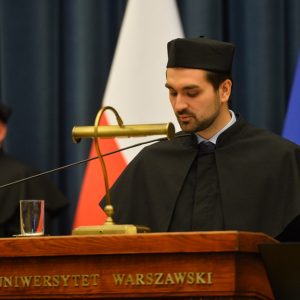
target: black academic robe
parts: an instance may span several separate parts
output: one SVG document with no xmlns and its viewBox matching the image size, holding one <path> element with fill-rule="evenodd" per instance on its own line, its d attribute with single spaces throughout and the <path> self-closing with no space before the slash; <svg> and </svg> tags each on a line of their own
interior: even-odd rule
<svg viewBox="0 0 300 300">
<path fill-rule="evenodd" d="M 218 181 L 217 187 L 221 203 L 223 218 L 223 230 L 236 230 L 258 232 L 262 232 L 274 237 L 278 236 L 300 213 L 300 147 L 272 133 L 259 129 L 248 123 L 237 115 L 237 122 L 219 136 L 214 154 Z M 198 153 L 194 134 L 182 137 L 180 132 L 174 140 L 160 142 L 144 148 L 127 167 L 111 189 L 111 197 L 115 212 L 114 219 L 117 223 L 147 225 L 153 232 L 164 232 L 170 230 L 175 206 L 182 194 L 183 187 L 187 184 L 186 180 Z M 181 228 L 179 223 L 175 228 Z M 197 218 L 204 218 L 200 214 Z M 206 180 L 199 177 L 197 180 Z"/>
<path fill-rule="evenodd" d="M 51 233 L 53 220 L 68 206 L 68 201 L 60 191 L 44 176 L 19 183 L 6 187 L 0 189 L 0 237 L 8 237 L 20 233 L 19 210 L 19 201 L 23 199 L 41 199 L 45 200 L 45 233 Z M 31 176 L 37 173 L 30 167 L 17 160 L 10 156 L 5 154 L 1 148 L 0 151 L 0 185 L 2 185 L 24 178 Z"/>
</svg>

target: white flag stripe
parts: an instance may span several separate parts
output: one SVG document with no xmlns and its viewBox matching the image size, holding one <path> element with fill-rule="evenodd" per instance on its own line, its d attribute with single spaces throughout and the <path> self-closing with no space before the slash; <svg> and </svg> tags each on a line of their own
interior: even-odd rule
<svg viewBox="0 0 300 300">
<path fill-rule="evenodd" d="M 113 106 L 119 113 L 125 124 L 159 123 L 172 122 L 179 129 L 176 119 L 170 105 L 166 88 L 164 87 L 167 58 L 167 42 L 171 39 L 184 36 L 182 30 L 176 3 L 174 0 L 129 0 L 122 25 L 114 58 L 109 78 L 104 97 L 103 104 Z M 133 138 L 129 139 L 118 139 L 119 147 L 123 147 L 146 140 L 146 138 Z M 127 150 L 123 153 L 128 163 L 133 158 L 140 149 Z M 113 114 L 108 113 L 107 117 L 110 124 L 116 124 Z"/>
</svg>

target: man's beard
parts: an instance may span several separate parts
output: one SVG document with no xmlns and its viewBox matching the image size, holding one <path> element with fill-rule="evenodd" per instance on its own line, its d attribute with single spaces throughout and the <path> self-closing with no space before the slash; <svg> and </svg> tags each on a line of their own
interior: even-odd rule
<svg viewBox="0 0 300 300">
<path fill-rule="evenodd" d="M 219 115 L 220 113 L 220 107 L 219 97 L 217 96 L 215 100 L 215 108 L 212 114 L 201 120 L 197 119 L 196 115 L 188 110 L 184 110 L 176 114 L 176 116 L 182 130 L 186 132 L 199 132 L 204 130 L 210 127 L 215 121 Z M 181 114 L 190 116 L 192 118 L 188 121 L 183 121 L 179 118 Z"/>
</svg>

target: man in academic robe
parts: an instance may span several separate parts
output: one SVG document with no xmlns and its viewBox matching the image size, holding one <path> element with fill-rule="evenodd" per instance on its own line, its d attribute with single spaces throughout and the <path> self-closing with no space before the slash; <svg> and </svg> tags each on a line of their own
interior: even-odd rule
<svg viewBox="0 0 300 300">
<path fill-rule="evenodd" d="M 235 45 L 202 37 L 197 38 L 174 39 L 168 43 L 168 59 L 165 85 L 169 92 L 169 100 L 182 130 L 172 141 L 163 141 L 144 148 L 128 166 L 111 189 L 111 198 L 115 211 L 114 219 L 116 223 L 147 225 L 153 232 L 182 231 L 235 230 L 257 232 L 262 232 L 283 241 L 300 240 L 300 147 L 270 132 L 257 128 L 245 121 L 241 115 L 229 109 L 229 101 L 232 90 L 231 70 Z M 100 206 L 105 205 L 105 199 Z"/>
<path fill-rule="evenodd" d="M 20 222 L 19 201 L 29 199 L 40 199 L 45 200 L 45 234 L 51 234 L 54 232 L 59 234 L 60 230 L 55 228 L 58 217 L 68 208 L 68 201 L 62 193 L 45 177 L 37 177 L 39 178 L 32 179 L 6 187 L 0 188 L 0 237 L 8 237 L 20 234 Z M 7 133 L 7 124 L 11 111 L 6 105 L 0 103 L 0 185 L 2 185 L 31 176 L 36 174 L 37 172 L 27 165 L 6 154 L 3 148 L 3 143 Z"/>
</svg>

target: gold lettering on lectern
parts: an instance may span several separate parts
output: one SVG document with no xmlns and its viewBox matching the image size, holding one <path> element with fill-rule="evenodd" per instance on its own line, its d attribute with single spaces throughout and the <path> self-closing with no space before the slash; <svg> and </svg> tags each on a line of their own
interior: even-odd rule
<svg viewBox="0 0 300 300">
<path fill-rule="evenodd" d="M 0 288 L 30 288 L 53 287 L 83 287 L 98 286 L 100 279 L 100 274 L 66 274 L 68 275 L 63 274 L 58 275 L 26 275 L 20 276 L 22 275 L 16 276 L 0 276 Z"/>
<path fill-rule="evenodd" d="M 156 273 L 137 273 L 133 274 L 117 273 L 112 274 L 115 285 L 119 286 L 122 285 L 128 286 L 151 285 L 155 286 L 160 285 L 182 285 L 186 284 L 191 285 L 209 285 L 213 284 L 212 277 L 212 272 L 185 272 L 163 273 L 158 272 Z"/>
</svg>

